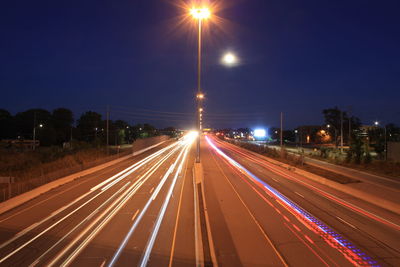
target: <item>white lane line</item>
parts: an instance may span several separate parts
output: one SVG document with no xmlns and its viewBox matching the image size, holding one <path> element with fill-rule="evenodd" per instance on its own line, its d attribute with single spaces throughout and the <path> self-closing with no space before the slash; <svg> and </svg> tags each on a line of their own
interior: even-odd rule
<svg viewBox="0 0 400 267">
<path fill-rule="evenodd" d="M 153 192 L 154 188 L 153 186 L 149 192 L 151 194 Z"/>
<path fill-rule="evenodd" d="M 353 225 L 349 223 L 343 219 L 337 216 L 335 217 L 340 220 L 342 222 L 355 229 L 356 229 L 358 228 Z"/>
<path fill-rule="evenodd" d="M 272 177 L 271 179 L 275 181 L 276 182 L 278 182 L 278 180 Z"/>
<path fill-rule="evenodd" d="M 301 194 L 295 191 L 293 192 L 298 195 L 303 198 L 305 197 Z"/>
<path fill-rule="evenodd" d="M 139 208 L 132 217 L 131 220 L 131 221 L 135 221 L 134 220 L 138 214 L 139 212 Z"/>
<path fill-rule="evenodd" d="M 193 169 L 193 174 L 192 172 L 193 178 L 194 202 L 194 208 L 195 206 L 194 215 L 194 219 L 195 233 L 194 231 L 195 239 L 195 251 L 196 263 L 196 267 L 201 267 L 204 265 L 203 260 L 204 259 L 203 242 L 202 238 L 200 222 L 199 218 L 200 216 L 199 204 L 198 203 L 199 199 L 195 175 L 194 168 Z"/>
</svg>

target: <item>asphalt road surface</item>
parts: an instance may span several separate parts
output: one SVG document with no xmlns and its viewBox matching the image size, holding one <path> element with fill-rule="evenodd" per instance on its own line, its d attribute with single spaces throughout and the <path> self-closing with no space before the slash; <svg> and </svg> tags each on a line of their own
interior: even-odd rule
<svg viewBox="0 0 400 267">
<path fill-rule="evenodd" d="M 353 197 L 316 183 L 269 162 L 259 155 L 219 140 L 210 136 L 202 147 L 202 157 L 204 169 L 204 185 L 211 228 L 217 261 L 226 266 L 240 265 L 245 266 L 285 265 L 292 266 L 316 266 L 379 265 L 399 266 L 400 262 L 400 220 L 399 216 Z"/>
<path fill-rule="evenodd" d="M 399 248 L 400 219 L 397 215 L 298 176 L 267 161 L 263 157 L 210 137 L 202 138 L 201 154 L 203 178 L 198 185 L 194 176 L 194 135 L 185 139 L 170 143 L 59 187 L 0 216 L 0 266 L 212 266 L 305 266 L 400 265 Z"/>
</svg>

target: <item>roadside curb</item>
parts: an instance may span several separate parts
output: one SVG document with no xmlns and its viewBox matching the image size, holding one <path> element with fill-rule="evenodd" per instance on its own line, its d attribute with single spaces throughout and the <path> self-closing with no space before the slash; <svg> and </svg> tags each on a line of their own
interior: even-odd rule
<svg viewBox="0 0 400 267">
<path fill-rule="evenodd" d="M 19 195 L 0 203 L 0 214 L 2 214 L 35 198 L 42 194 L 79 178 L 93 173 L 123 161 L 132 157 L 140 154 L 155 147 L 160 145 L 166 141 L 164 141 L 137 152 L 137 154 L 132 154 L 116 159 L 94 167 L 78 172 L 56 180 Z"/>
<path fill-rule="evenodd" d="M 300 169 L 295 166 L 289 165 L 276 160 L 272 159 L 260 154 L 250 150 L 245 149 L 248 151 L 255 155 L 256 155 L 275 165 L 279 166 L 295 173 L 307 179 L 309 179 L 337 190 L 355 197 L 372 204 L 397 214 L 400 214 L 400 204 L 383 198 L 378 197 L 370 193 L 364 192 L 360 190 L 352 188 L 346 185 L 341 184 L 320 176 Z"/>
<path fill-rule="evenodd" d="M 198 201 L 198 206 L 200 214 L 200 218 L 204 220 L 205 226 L 206 237 L 208 241 L 208 245 L 209 259 L 203 259 L 205 264 L 208 262 L 205 260 L 211 260 L 213 266 L 218 267 L 218 263 L 216 257 L 214 244 L 211 231 L 210 222 L 205 199 L 204 188 L 204 176 L 203 167 L 202 163 L 194 163 L 194 182 L 196 187 L 195 189 L 197 193 L 195 193 Z M 202 253 L 207 254 L 207 250 Z"/>
</svg>

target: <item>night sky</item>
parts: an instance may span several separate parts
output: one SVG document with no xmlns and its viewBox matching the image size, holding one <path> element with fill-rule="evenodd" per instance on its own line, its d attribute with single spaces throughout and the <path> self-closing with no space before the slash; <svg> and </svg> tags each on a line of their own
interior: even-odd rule
<svg viewBox="0 0 400 267">
<path fill-rule="evenodd" d="M 205 104 L 206 116 L 205 125 L 215 127 L 279 126 L 279 112 L 285 113 L 285 126 L 293 128 L 299 125 L 323 123 L 322 109 L 337 106 L 361 118 L 363 124 L 371 124 L 375 120 L 400 124 L 400 1 L 364 1 L 234 0 L 218 1 L 217 13 L 204 32 L 203 88 L 207 98 Z M 2 1 L 0 8 L 0 80 L 1 98 L 0 107 L 14 113 L 31 108 L 46 108 L 66 107 L 74 110 L 76 119 L 82 111 L 91 110 L 104 114 L 107 104 L 111 106 L 112 119 L 124 118 L 131 123 L 148 122 L 160 127 L 169 126 L 188 127 L 194 124 L 194 97 L 196 85 L 196 27 L 191 20 L 184 20 L 186 11 L 182 8 L 181 1 L 151 0 L 116 0 L 24 1 Z M 239 66 L 228 68 L 220 64 L 220 58 L 225 51 L 235 52 L 240 59 Z"/>
</svg>

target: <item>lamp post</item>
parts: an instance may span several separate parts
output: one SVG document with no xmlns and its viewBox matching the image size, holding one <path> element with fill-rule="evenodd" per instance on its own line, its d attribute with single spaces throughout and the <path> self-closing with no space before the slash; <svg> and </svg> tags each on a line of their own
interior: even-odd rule
<svg viewBox="0 0 400 267">
<path fill-rule="evenodd" d="M 33 130 L 33 150 L 35 150 L 36 144 L 36 125 L 34 125 Z M 38 126 L 39 128 L 43 128 L 43 124 L 39 124 Z M 36 122 L 36 119 L 35 120 Z"/>
<path fill-rule="evenodd" d="M 384 127 L 384 158 L 386 162 L 387 159 L 387 132 L 386 125 L 384 125 L 383 129 Z M 379 123 L 380 122 L 376 121 L 374 122 L 375 126 L 379 127 Z"/>
<path fill-rule="evenodd" d="M 337 131 L 336 127 L 332 127 L 334 128 L 334 140 L 335 148 L 337 148 Z M 328 131 L 329 133 L 329 130 L 332 126 L 329 124 L 327 125 Z"/>
<path fill-rule="evenodd" d="M 200 163 L 200 143 L 202 123 L 202 118 L 201 114 L 202 110 L 202 100 L 204 99 L 204 95 L 201 89 L 201 64 L 202 30 L 202 22 L 210 17 L 211 13 L 209 9 L 205 7 L 200 8 L 192 8 L 190 11 L 191 16 L 198 21 L 198 54 L 197 77 L 197 93 L 196 97 L 197 107 L 197 126 L 198 132 L 196 154 L 196 163 Z"/>
</svg>

